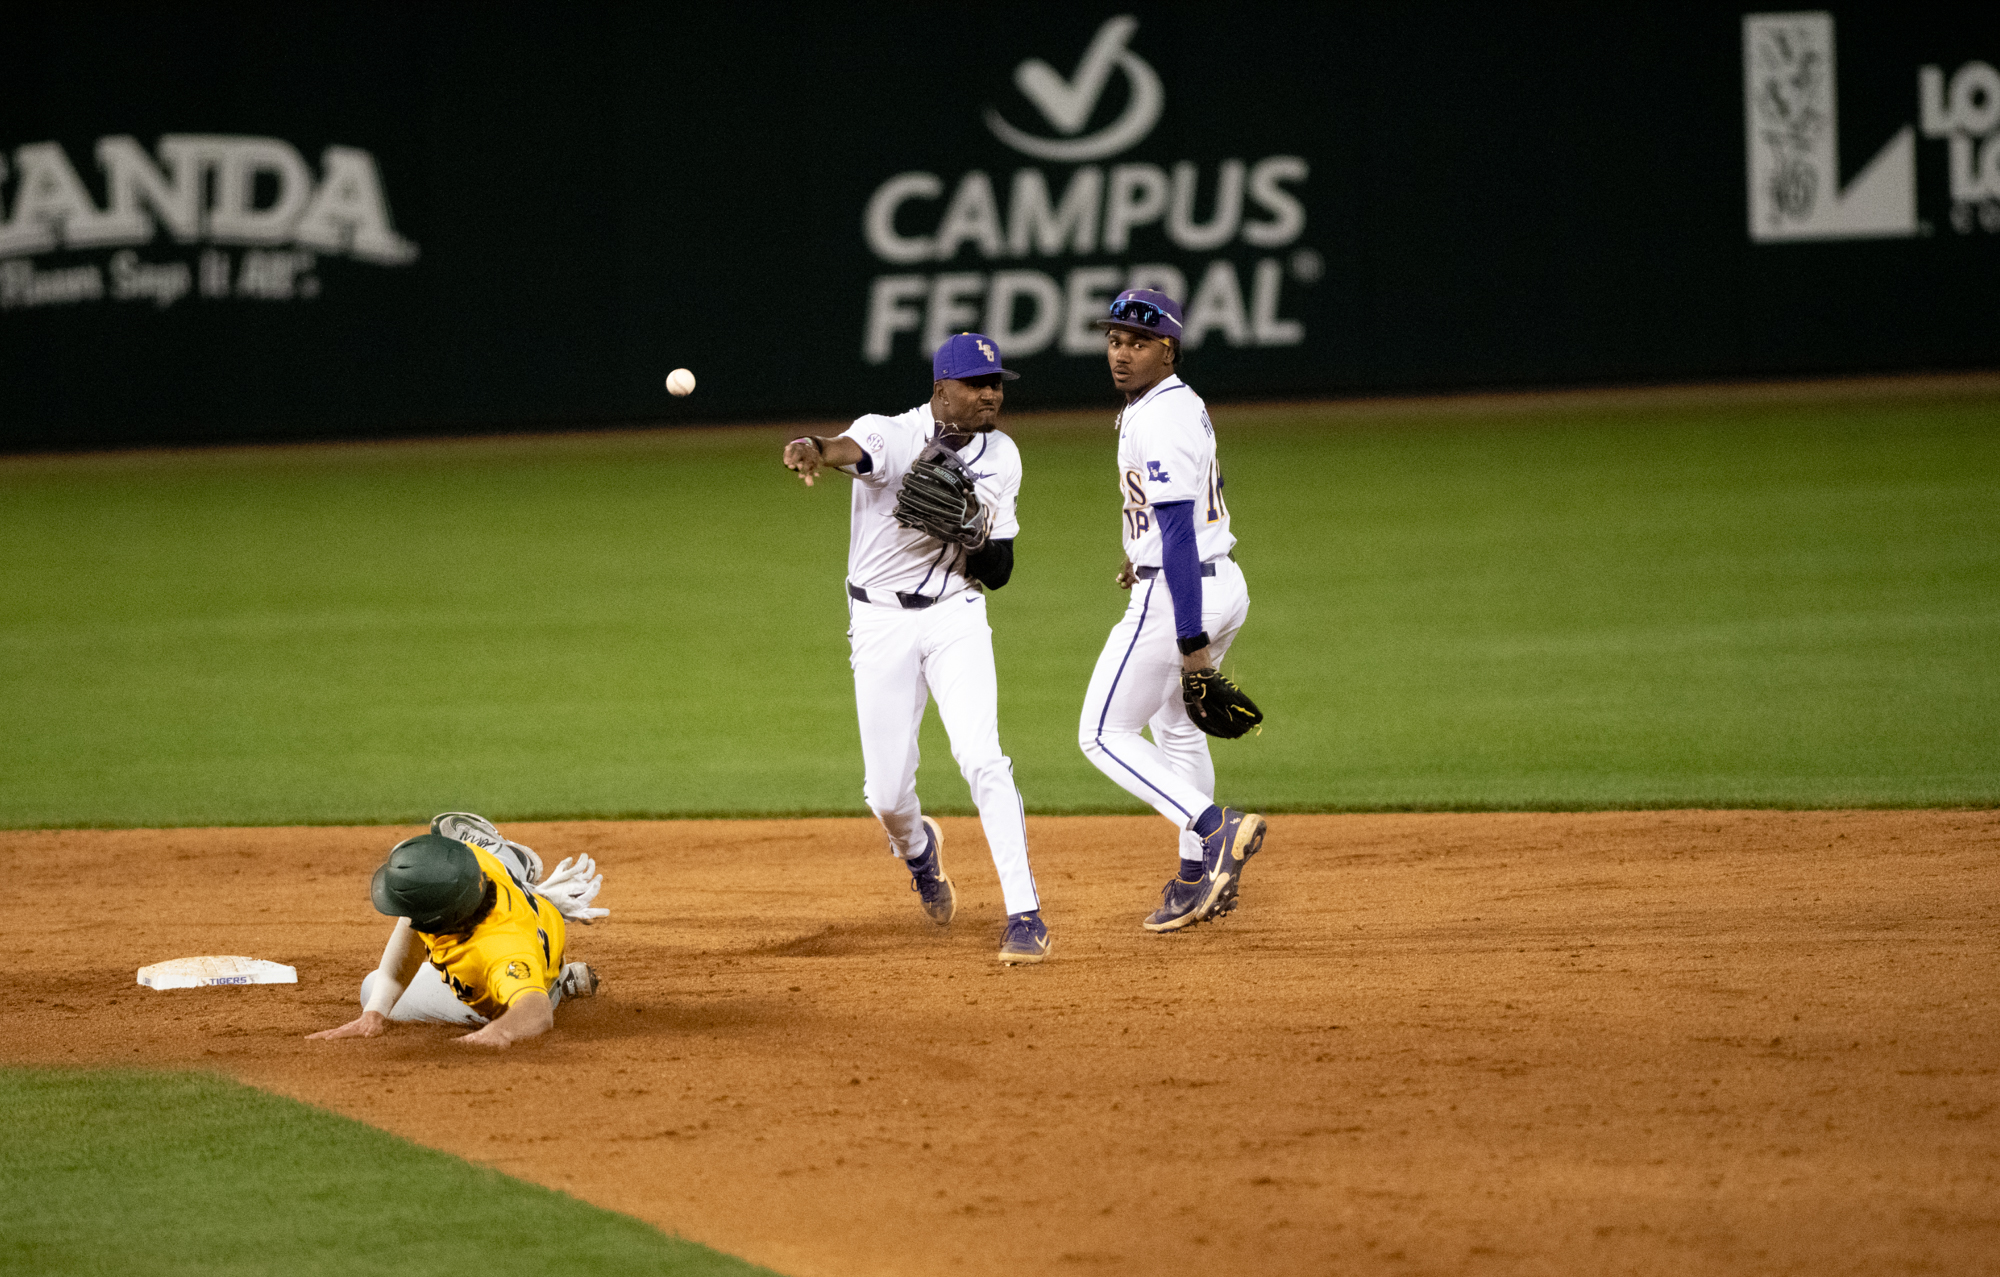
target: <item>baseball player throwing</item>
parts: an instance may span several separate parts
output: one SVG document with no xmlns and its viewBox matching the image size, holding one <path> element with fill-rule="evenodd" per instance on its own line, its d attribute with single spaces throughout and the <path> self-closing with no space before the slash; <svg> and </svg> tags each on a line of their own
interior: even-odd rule
<svg viewBox="0 0 2000 1277">
<path fill-rule="evenodd" d="M 592 996 L 598 984 L 594 971 L 583 963 L 566 963 L 566 919 L 588 924 L 609 911 L 591 906 L 603 882 L 588 855 L 564 861 L 544 877 L 542 860 L 530 849 L 503 837 L 491 823 L 471 813 L 445 813 L 432 820 L 432 832 L 397 844 L 374 876 L 370 892 L 377 911 L 398 918 L 377 969 L 362 981 L 362 1015 L 350 1023 L 309 1036 L 316 1039 L 381 1036 L 392 1019 L 480 1026 L 459 1041 L 499 1049 L 552 1028 L 554 1009 L 564 997 Z"/>
<path fill-rule="evenodd" d="M 1213 673 L 1245 620 L 1249 601 L 1243 574 L 1230 555 L 1234 545 L 1213 428 L 1202 399 L 1175 374 L 1180 354 L 1181 310 L 1164 292 L 1128 289 L 1113 302 L 1104 321 L 1112 381 L 1124 397 L 1117 456 L 1125 559 L 1116 581 L 1131 595 L 1124 617 L 1113 627 L 1090 680 L 1080 719 L 1080 747 L 1093 764 L 1180 828 L 1180 869 L 1164 888 L 1160 905 L 1142 924 L 1155 933 L 1177 930 L 1233 910 L 1244 863 L 1261 848 L 1266 828 L 1263 817 L 1214 804 L 1215 775 L 1205 732 L 1195 725 L 1183 700 L 1184 673 L 1228 687 Z"/>
<path fill-rule="evenodd" d="M 995 428 L 1009 379 L 993 341 L 971 332 L 948 339 L 933 356 L 933 393 L 928 403 L 896 416 L 864 415 L 839 437 L 802 437 L 786 443 L 782 460 L 810 486 L 822 469 L 837 469 L 853 478 L 847 584 L 851 657 L 865 770 L 864 798 L 887 832 L 892 853 L 904 862 L 927 916 L 942 926 L 956 913 L 956 892 L 942 862 L 942 830 L 923 813 L 915 789 L 919 730 L 927 698 L 935 698 L 953 753 L 977 806 L 1008 914 L 998 960 L 1008 964 L 1041 962 L 1051 947 L 1028 857 L 1023 803 L 998 737 L 996 676 L 984 590 L 1002 588 L 1011 576 L 1021 462 L 1016 444 Z"/>
</svg>

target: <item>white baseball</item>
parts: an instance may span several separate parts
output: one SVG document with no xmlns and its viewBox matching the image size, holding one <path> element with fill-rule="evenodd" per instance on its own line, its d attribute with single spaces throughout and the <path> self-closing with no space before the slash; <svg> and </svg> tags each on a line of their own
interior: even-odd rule
<svg viewBox="0 0 2000 1277">
<path fill-rule="evenodd" d="M 672 371 L 664 382 L 669 392 L 676 396 L 685 396 L 691 394 L 696 386 L 696 379 L 693 373 L 685 368 L 679 368 Z"/>
</svg>

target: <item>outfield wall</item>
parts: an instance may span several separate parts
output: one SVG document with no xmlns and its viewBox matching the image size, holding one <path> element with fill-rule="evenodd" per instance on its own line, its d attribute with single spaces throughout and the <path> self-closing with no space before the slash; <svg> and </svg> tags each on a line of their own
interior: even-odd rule
<svg viewBox="0 0 2000 1277">
<path fill-rule="evenodd" d="M 1118 288 L 1141 282 L 1177 292 L 1189 306 L 1190 379 L 1214 399 L 1996 367 L 2000 202 L 2000 5 L 1891 14 L 1886 6 L 1775 14 L 1661 4 L 1606 16 L 1409 6 L 1333 11 L 1089 4 L 1033 13 L 764 6 L 676 14 L 655 6 L 509 10 L 487 5 L 370 6 L 341 3 L 253 11 L 60 7 L 14 18 L 0 117 L 0 448 L 855 413 L 920 399 L 931 344 L 966 326 L 994 332 L 1020 370 L 1019 408 L 1102 405 L 1106 383 L 1088 321 Z M 660 382 L 678 364 L 701 376 L 695 399 L 670 401 Z"/>
</svg>

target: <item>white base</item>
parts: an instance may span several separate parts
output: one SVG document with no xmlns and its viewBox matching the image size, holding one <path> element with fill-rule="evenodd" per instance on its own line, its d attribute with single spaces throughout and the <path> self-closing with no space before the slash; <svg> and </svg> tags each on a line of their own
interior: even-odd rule
<svg viewBox="0 0 2000 1277">
<path fill-rule="evenodd" d="M 235 955 L 211 955 L 180 958 L 143 967 L 137 971 L 137 983 L 158 990 L 225 985 L 275 984 L 297 984 L 296 968 L 265 960 Z"/>
</svg>

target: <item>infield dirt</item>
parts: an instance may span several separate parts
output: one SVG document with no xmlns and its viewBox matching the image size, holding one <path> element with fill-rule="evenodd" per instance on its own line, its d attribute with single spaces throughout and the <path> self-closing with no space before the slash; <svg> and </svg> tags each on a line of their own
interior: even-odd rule
<svg viewBox="0 0 2000 1277">
<path fill-rule="evenodd" d="M 925 921 L 872 821 L 585 823 L 506 826 L 550 860 L 586 850 L 603 864 L 608 923 L 572 932 L 571 953 L 601 970 L 602 995 L 561 1008 L 553 1035 L 494 1056 L 455 1046 L 444 1028 L 402 1026 L 383 1040 L 316 1043 L 303 1035 L 347 1020 L 388 927 L 367 905 L 367 877 L 400 828 L 0 832 L 0 870 L 40 925 L 16 936 L 15 1005 L 0 1050 L 4 1063 L 213 1069 L 624 1212 L 788 1274 L 1218 1273 L 1998 1272 L 2000 1257 L 2000 811 L 1276 816 L 1234 918 L 1162 938 L 1138 928 L 1173 863 L 1168 833 L 1156 818 L 1034 819 L 1029 832 L 1056 948 L 1044 967 L 998 967 L 999 897 L 976 821 L 944 820 L 962 914 L 947 931 Z M 136 967 L 165 958 L 223 951 L 296 964 L 300 985 L 157 993 L 134 984 Z"/>
</svg>

